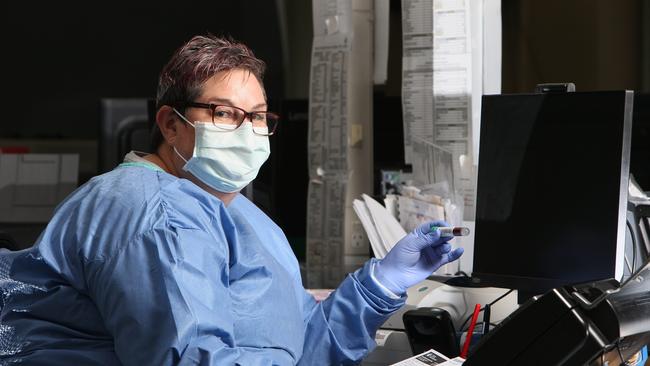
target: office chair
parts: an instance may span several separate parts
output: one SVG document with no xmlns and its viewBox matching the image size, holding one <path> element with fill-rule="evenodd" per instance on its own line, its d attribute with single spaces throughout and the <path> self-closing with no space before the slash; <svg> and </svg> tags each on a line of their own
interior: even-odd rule
<svg viewBox="0 0 650 366">
<path fill-rule="evenodd" d="M 105 98 L 100 100 L 100 125 L 98 151 L 98 169 L 100 174 L 109 171 L 122 162 L 125 154 L 132 150 L 148 152 L 149 148 L 150 131 L 151 123 L 149 116 L 152 100 L 144 98 Z"/>
</svg>

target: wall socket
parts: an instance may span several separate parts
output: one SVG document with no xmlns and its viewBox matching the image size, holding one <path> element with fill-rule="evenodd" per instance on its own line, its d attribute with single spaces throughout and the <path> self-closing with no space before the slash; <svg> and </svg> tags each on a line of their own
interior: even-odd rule
<svg viewBox="0 0 650 366">
<path fill-rule="evenodd" d="M 353 222 L 351 233 L 351 248 L 358 249 L 363 248 L 367 248 L 369 244 L 365 231 L 360 221 Z"/>
</svg>

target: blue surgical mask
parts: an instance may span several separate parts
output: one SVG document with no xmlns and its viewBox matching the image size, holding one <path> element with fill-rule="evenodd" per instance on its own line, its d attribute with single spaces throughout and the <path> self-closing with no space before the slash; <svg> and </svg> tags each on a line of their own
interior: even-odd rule
<svg viewBox="0 0 650 366">
<path fill-rule="evenodd" d="M 240 191 L 256 177 L 261 167 L 270 155 L 270 146 L 268 136 L 254 134 L 252 123 L 245 120 L 240 127 L 233 130 L 230 125 L 215 125 L 211 122 L 199 122 L 191 123 L 179 113 L 175 111 L 180 116 L 189 124 L 195 128 L 195 143 L 192 157 L 188 161 L 174 148 L 175 152 L 186 162 L 182 169 L 190 173 L 207 185 L 220 192 L 229 193 Z"/>
</svg>

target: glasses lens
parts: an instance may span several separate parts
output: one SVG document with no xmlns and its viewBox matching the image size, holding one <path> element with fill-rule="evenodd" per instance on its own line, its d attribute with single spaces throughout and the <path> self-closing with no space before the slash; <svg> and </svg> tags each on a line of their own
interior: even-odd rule
<svg viewBox="0 0 650 366">
<path fill-rule="evenodd" d="M 272 112 L 256 112 L 252 114 L 253 130 L 256 134 L 263 135 L 272 135 L 277 127 L 279 116 Z"/>
<path fill-rule="evenodd" d="M 229 128 L 226 126 L 232 126 L 232 129 L 236 128 L 243 120 L 244 112 L 236 108 L 228 106 L 216 106 L 213 113 L 213 123 L 217 125 L 223 125 L 227 129 Z"/>
</svg>

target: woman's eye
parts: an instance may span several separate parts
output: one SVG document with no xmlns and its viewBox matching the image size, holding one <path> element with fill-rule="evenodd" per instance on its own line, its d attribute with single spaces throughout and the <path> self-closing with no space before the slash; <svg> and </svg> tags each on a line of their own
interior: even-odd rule
<svg viewBox="0 0 650 366">
<path fill-rule="evenodd" d="M 215 110 L 215 116 L 221 118 L 230 118 L 232 114 L 231 112 L 227 111 L 221 111 L 217 110 L 216 112 Z"/>
</svg>

